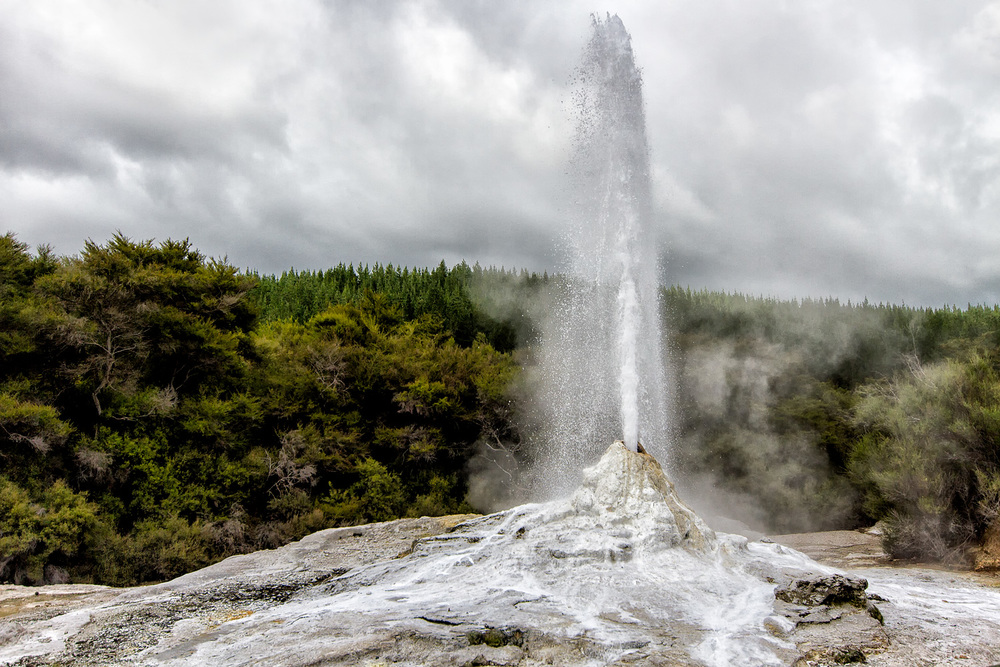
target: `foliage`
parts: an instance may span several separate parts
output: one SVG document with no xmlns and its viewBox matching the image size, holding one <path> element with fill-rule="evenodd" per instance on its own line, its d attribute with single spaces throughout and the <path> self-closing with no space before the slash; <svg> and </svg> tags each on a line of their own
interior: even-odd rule
<svg viewBox="0 0 1000 667">
<path fill-rule="evenodd" d="M 5 325 L 0 344 L 0 457 L 6 476 L 0 489 L 4 525 L 0 527 L 0 581 L 40 582 L 62 577 L 126 585 L 168 578 L 234 553 L 278 545 L 333 524 L 465 510 L 465 467 L 482 435 L 512 432 L 499 422 L 508 406 L 505 385 L 518 371 L 514 360 L 489 344 L 490 337 L 514 345 L 512 329 L 476 309 L 467 293 L 481 268 L 439 266 L 433 271 L 341 269 L 319 274 L 287 274 L 281 279 L 244 275 L 223 261 L 207 259 L 185 241 L 133 241 L 119 234 L 103 245 L 88 241 L 78 257 L 55 258 L 44 248 L 33 255 L 10 234 L 0 238 L 0 317 Z"/>
<path fill-rule="evenodd" d="M 854 417 L 866 436 L 858 441 L 851 455 L 850 474 L 865 490 L 868 513 L 888 517 L 887 546 L 895 556 L 961 562 L 967 550 L 997 516 L 997 483 L 1000 464 L 997 447 L 1000 430 L 996 417 L 1000 384 L 996 355 L 974 354 L 964 360 L 948 359 L 927 366 L 917 365 L 891 379 L 867 384 L 859 390 L 862 396 Z"/>
<path fill-rule="evenodd" d="M 911 309 L 900 305 L 842 304 L 834 299 L 796 302 L 672 288 L 665 293 L 681 378 L 681 466 L 688 475 L 707 477 L 718 490 L 741 500 L 737 507 L 724 509 L 765 530 L 851 528 L 883 520 L 887 527 L 886 549 L 898 557 L 959 561 L 1000 513 L 1000 375 L 997 370 L 1000 307 L 971 306 L 967 308 Z"/>
<path fill-rule="evenodd" d="M 94 548 L 94 539 L 100 532 L 97 508 L 83 494 L 74 492 L 61 480 L 37 495 L 30 494 L 13 482 L 0 478 L 0 578 L 20 584 L 41 583 L 65 583 L 71 577 L 66 568 L 77 569 L 82 556 Z"/>
</svg>

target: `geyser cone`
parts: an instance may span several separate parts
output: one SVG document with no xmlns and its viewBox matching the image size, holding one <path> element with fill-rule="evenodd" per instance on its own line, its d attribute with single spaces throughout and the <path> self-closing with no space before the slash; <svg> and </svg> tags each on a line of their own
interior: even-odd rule
<svg viewBox="0 0 1000 667">
<path fill-rule="evenodd" d="M 646 452 L 633 452 L 620 440 L 610 446 L 597 464 L 585 470 L 583 482 L 571 499 L 571 505 L 575 512 L 591 521 L 597 530 L 614 528 L 629 525 L 633 533 L 643 545 L 661 548 L 680 546 L 705 552 L 715 547 L 715 534 L 698 516 L 679 499 L 673 486 L 654 457 Z"/>
</svg>

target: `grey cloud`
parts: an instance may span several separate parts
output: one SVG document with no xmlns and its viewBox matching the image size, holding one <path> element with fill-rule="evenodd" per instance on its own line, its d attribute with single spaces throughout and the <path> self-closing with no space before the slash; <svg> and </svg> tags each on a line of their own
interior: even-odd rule
<svg viewBox="0 0 1000 667">
<path fill-rule="evenodd" d="M 586 39 L 592 7 L 579 2 L 456 0 L 370 2 L 298 0 L 291 8 L 239 3 L 206 6 L 182 2 L 148 6 L 163 15 L 166 37 L 150 45 L 124 39 L 133 26 L 121 6 L 96 4 L 87 16 L 140 62 L 189 57 L 188 46 L 217 60 L 145 82 L 126 63 L 99 58 L 25 7 L 0 17 L 0 188 L 7 225 L 29 243 L 52 242 L 60 252 L 76 252 L 88 236 L 100 241 L 116 228 L 136 237 L 190 237 L 201 250 L 262 271 L 324 267 L 343 261 L 424 265 L 447 259 L 550 270 L 559 266 L 558 240 L 567 223 L 567 174 L 572 125 L 568 86 Z M 998 299 L 1000 234 L 993 229 L 1000 209 L 1000 49 L 1000 3 L 830 2 L 778 4 L 761 0 L 668 4 L 623 0 L 617 10 L 631 32 L 644 77 L 654 173 L 660 174 L 656 222 L 670 282 L 782 296 L 833 296 L 936 305 Z M 238 95 L 212 96 L 212 85 L 239 77 Z"/>
<path fill-rule="evenodd" d="M 106 151 L 98 150 L 102 145 L 135 160 L 196 159 L 236 163 L 246 143 L 259 143 L 272 148 L 282 149 L 284 117 L 267 107 L 229 109 L 224 114 L 205 110 L 187 100 L 166 98 L 155 90 L 128 85 L 113 78 L 69 72 L 61 62 L 70 56 L 56 53 L 61 45 L 39 44 L 0 28 L 4 43 L 0 81 L 6 102 L 0 107 L 5 127 L 0 160 L 10 168 L 38 168 L 58 173 L 82 171 L 106 171 Z"/>
</svg>

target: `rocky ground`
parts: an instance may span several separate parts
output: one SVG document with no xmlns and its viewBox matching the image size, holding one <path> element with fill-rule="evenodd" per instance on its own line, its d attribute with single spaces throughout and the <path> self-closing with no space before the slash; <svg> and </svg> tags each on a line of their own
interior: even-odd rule
<svg viewBox="0 0 1000 667">
<path fill-rule="evenodd" d="M 883 551 L 879 531 L 871 532 L 841 530 L 833 531 L 767 536 L 760 539 L 773 541 L 801 552 L 818 562 L 843 570 L 887 566 L 892 565 L 890 557 Z"/>
<path fill-rule="evenodd" d="M 211 633 L 214 629 L 285 601 L 297 592 L 312 587 L 359 567 L 404 555 L 416 540 L 443 533 L 460 522 L 479 515 L 459 515 L 446 517 L 411 519 L 321 531 L 282 548 L 237 556 L 163 584 L 127 589 L 85 585 L 67 585 L 34 587 L 0 586 L 0 665 L 93 665 L 134 664 L 137 655 L 183 627 L 196 627 Z"/>
<path fill-rule="evenodd" d="M 884 649 L 867 653 L 866 662 L 871 665 L 928 667 L 942 665 L 958 665 L 982 667 L 1000 667 L 1000 575 L 996 572 L 976 572 L 894 562 L 882 551 L 880 535 L 856 531 L 831 531 L 826 532 L 771 536 L 774 541 L 802 552 L 819 562 L 869 581 L 868 591 L 883 614 L 888 645 Z"/>
<path fill-rule="evenodd" d="M 235 557 L 164 584 L 123 590 L 94 586 L 0 587 L 0 664 L 13 665 L 467 665 L 823 665 L 864 663 L 889 667 L 936 665 L 983 667 L 1000 663 L 1000 579 L 992 575 L 895 566 L 882 554 L 878 536 L 848 531 L 777 536 L 755 540 L 718 535 L 673 502 L 669 486 L 646 461 L 637 469 L 646 481 L 615 486 L 599 481 L 563 505 L 527 506 L 496 515 L 412 519 L 322 531 L 283 548 Z M 670 512 L 636 518 L 658 493 L 667 499 Z M 615 496 L 622 511 L 611 511 L 608 498 Z"/>
<path fill-rule="evenodd" d="M 416 540 L 444 533 L 470 516 L 414 519 L 323 531 L 285 548 L 236 557 L 166 584 L 125 590 L 83 585 L 31 587 L 0 586 L 0 665 L 69 665 L 182 664 L 194 646 L 221 636 L 221 629 L 288 600 L 296 593 L 360 567 L 406 554 Z M 1000 664 L 1000 605 L 1000 584 L 1000 576 L 892 565 L 882 551 L 878 537 L 851 530 L 766 537 L 869 582 L 868 592 L 886 621 L 879 629 L 861 609 L 847 605 L 849 613 L 833 619 L 829 609 L 776 601 L 788 615 L 800 622 L 796 635 L 799 650 L 787 664 L 809 665 L 858 663 L 892 666 L 951 665 L 978 667 Z M 601 657 L 581 644 L 536 646 L 530 659 L 524 646 L 526 639 L 503 629 L 481 627 L 469 632 L 464 646 L 453 648 L 449 665 L 601 664 Z M 434 656 L 436 640 L 395 636 L 390 632 L 359 638 L 320 664 L 423 664 L 418 656 Z M 696 664 L 680 652 L 672 659 L 666 654 L 657 664 Z M 150 651 L 168 637 L 175 639 L 166 651 Z M 622 655 L 615 662 L 641 664 Z M 406 650 L 418 660 L 407 660 Z M 433 630 L 433 617 L 425 623 Z"/>
</svg>

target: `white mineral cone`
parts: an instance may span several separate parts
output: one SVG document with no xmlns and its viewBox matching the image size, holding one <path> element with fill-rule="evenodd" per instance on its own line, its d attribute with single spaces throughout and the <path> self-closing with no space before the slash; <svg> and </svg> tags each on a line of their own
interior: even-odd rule
<svg viewBox="0 0 1000 667">
<path fill-rule="evenodd" d="M 718 546 L 715 534 L 698 516 L 679 499 L 673 486 L 656 460 L 644 452 L 631 452 L 621 440 L 611 445 L 597 464 L 585 470 L 582 484 L 571 499 L 572 511 L 586 516 L 597 530 L 617 530 L 627 526 L 633 534 L 636 546 L 655 548 L 682 547 L 703 552 L 714 551 Z"/>
</svg>

